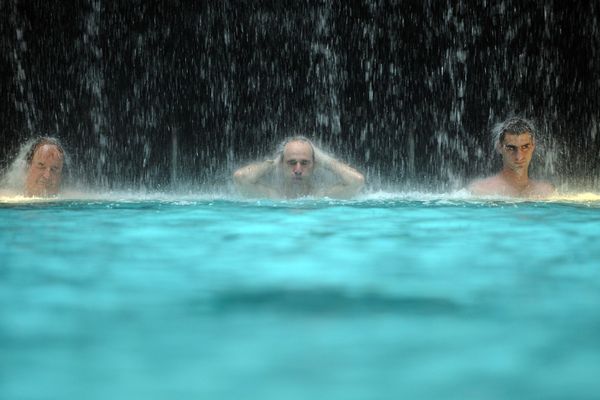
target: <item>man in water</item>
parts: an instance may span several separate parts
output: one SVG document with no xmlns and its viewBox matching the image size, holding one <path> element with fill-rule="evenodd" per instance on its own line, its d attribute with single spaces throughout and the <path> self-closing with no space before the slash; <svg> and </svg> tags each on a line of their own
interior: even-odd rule
<svg viewBox="0 0 600 400">
<path fill-rule="evenodd" d="M 27 169 L 24 191 L 25 196 L 34 196 L 38 197 L 53 196 L 58 195 L 62 178 L 62 173 L 65 155 L 62 147 L 58 140 L 48 137 L 41 137 L 33 143 L 27 153 L 25 158 Z"/>
<path fill-rule="evenodd" d="M 535 148 L 535 129 L 531 121 L 518 117 L 513 117 L 495 126 L 493 131 L 495 148 L 498 153 L 502 156 L 503 168 L 498 174 L 487 178 L 476 180 L 469 185 L 468 189 L 475 195 L 496 195 L 516 197 L 546 197 L 556 193 L 553 185 L 547 182 L 530 179 L 528 175 L 528 170 Z"/>
<path fill-rule="evenodd" d="M 364 176 L 353 168 L 335 159 L 318 148 L 308 139 L 302 136 L 296 136 L 288 139 L 281 144 L 274 159 L 248 165 L 237 170 L 233 176 L 235 184 L 242 194 L 252 197 L 283 198 L 295 198 L 309 196 L 340 198 L 346 198 L 354 196 L 363 188 L 365 180 Z M 331 178 L 329 182 L 325 179 L 327 174 Z"/>
</svg>

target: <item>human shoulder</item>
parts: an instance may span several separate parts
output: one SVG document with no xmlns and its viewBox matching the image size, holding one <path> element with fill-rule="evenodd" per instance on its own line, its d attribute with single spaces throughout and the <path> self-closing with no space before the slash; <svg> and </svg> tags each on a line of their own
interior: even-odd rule
<svg viewBox="0 0 600 400">
<path fill-rule="evenodd" d="M 556 187 L 552 183 L 545 181 L 534 181 L 532 186 L 531 195 L 539 197 L 545 197 L 550 196 L 556 194 Z"/>
<path fill-rule="evenodd" d="M 475 195 L 485 195 L 496 194 L 504 188 L 505 183 L 499 175 L 495 175 L 485 178 L 477 179 L 471 182 L 467 187 L 468 191 Z"/>
</svg>

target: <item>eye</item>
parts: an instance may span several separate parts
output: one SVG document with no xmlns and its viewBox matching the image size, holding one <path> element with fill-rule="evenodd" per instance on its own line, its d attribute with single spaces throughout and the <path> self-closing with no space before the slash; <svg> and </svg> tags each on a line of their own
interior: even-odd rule
<svg viewBox="0 0 600 400">
<path fill-rule="evenodd" d="M 292 166 L 296 164 L 296 160 L 290 160 L 286 163 L 291 166 Z"/>
<path fill-rule="evenodd" d="M 526 144 L 522 146 L 521 145 L 521 149 L 525 151 L 529 150 L 531 148 L 531 144 Z"/>
<path fill-rule="evenodd" d="M 302 163 L 300 164 L 304 166 L 309 165 L 309 161 L 307 160 L 302 160 L 301 162 Z"/>
<path fill-rule="evenodd" d="M 512 145 L 505 145 L 504 147 L 510 152 L 515 152 L 517 148 L 516 146 Z"/>
</svg>

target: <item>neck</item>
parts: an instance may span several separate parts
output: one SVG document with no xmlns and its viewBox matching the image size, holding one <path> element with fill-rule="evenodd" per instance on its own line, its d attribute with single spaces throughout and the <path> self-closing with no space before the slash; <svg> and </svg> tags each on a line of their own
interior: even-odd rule
<svg viewBox="0 0 600 400">
<path fill-rule="evenodd" d="M 529 183 L 528 172 L 527 168 L 516 170 L 508 168 L 504 168 L 501 173 L 502 178 L 506 181 L 512 186 L 520 188 L 525 188 Z"/>
</svg>

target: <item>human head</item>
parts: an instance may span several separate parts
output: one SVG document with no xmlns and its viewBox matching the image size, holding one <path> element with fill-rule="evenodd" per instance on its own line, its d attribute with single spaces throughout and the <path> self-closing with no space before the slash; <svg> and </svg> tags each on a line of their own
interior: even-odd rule
<svg viewBox="0 0 600 400">
<path fill-rule="evenodd" d="M 529 134 L 532 140 L 535 141 L 536 129 L 534 123 L 527 119 L 520 117 L 511 117 L 504 121 L 496 124 L 493 128 L 492 131 L 494 145 L 498 151 L 499 147 L 502 143 L 506 135 L 507 134 L 518 135 L 525 134 Z"/>
<path fill-rule="evenodd" d="M 27 169 L 25 184 L 25 195 L 30 196 L 52 196 L 58 194 L 62 178 L 62 174 L 65 157 L 63 147 L 57 139 L 48 137 L 40 137 L 33 142 L 25 157 Z"/>
<path fill-rule="evenodd" d="M 302 183 L 306 184 L 311 179 L 315 163 L 315 155 L 314 148 L 311 141 L 305 137 L 301 136 L 296 136 L 287 139 L 281 143 L 278 149 L 279 157 L 286 181 L 297 184 Z"/>
<path fill-rule="evenodd" d="M 495 147 L 498 153 L 502 155 L 504 167 L 515 170 L 520 169 L 527 169 L 531 160 L 535 147 L 535 134 L 536 130 L 532 121 L 519 117 L 512 117 L 501 123 L 495 125 L 493 131 Z"/>
</svg>

